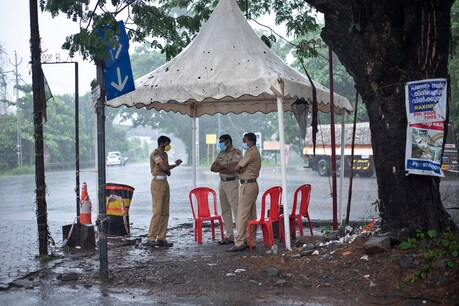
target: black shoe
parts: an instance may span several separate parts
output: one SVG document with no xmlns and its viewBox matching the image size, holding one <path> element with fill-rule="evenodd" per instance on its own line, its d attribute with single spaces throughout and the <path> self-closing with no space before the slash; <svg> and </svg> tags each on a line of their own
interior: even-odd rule
<svg viewBox="0 0 459 306">
<path fill-rule="evenodd" d="M 154 246 L 157 247 L 172 247 L 173 245 L 174 244 L 165 240 L 157 240 Z"/>
<path fill-rule="evenodd" d="M 246 247 L 245 245 L 242 245 L 238 247 L 234 246 L 229 249 L 226 250 L 226 252 L 234 252 L 243 251 L 247 248 Z"/>
<path fill-rule="evenodd" d="M 219 245 L 223 245 L 230 244 L 234 243 L 234 241 L 227 238 L 226 238 L 223 240 L 218 242 Z"/>
<path fill-rule="evenodd" d="M 154 246 L 156 245 L 156 241 L 150 240 L 148 240 L 144 243 L 142 244 L 145 246 Z"/>
</svg>

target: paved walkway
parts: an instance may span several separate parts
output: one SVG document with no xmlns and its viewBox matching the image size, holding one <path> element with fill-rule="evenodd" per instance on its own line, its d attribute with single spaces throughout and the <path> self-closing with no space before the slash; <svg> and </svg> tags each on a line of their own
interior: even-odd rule
<svg viewBox="0 0 459 306">
<path fill-rule="evenodd" d="M 26 276 L 30 273 L 35 272 L 45 267 L 47 267 L 48 263 L 41 263 L 36 257 L 39 253 L 37 227 L 36 221 L 32 220 L 31 221 L 17 220 L 13 221 L 9 220 L 1 220 L 0 225 L 0 246 L 2 257 L 2 263 L 0 266 L 0 289 L 5 289 L 9 287 L 11 283 L 18 279 Z M 62 241 L 62 237 L 56 235 L 62 231 L 59 224 L 49 224 L 51 234 L 58 244 Z"/>
</svg>

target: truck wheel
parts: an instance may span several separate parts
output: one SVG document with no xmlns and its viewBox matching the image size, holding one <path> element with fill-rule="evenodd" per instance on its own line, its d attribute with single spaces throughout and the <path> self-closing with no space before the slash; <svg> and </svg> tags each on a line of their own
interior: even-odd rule
<svg viewBox="0 0 459 306">
<path fill-rule="evenodd" d="M 327 161 L 324 159 L 323 159 L 319 161 L 317 165 L 317 171 L 320 176 L 328 176 L 329 174 L 329 167 Z"/>
<path fill-rule="evenodd" d="M 366 170 L 365 170 L 358 172 L 359 176 L 364 178 L 368 178 L 373 176 L 374 172 L 374 169 L 371 167 Z"/>
<path fill-rule="evenodd" d="M 341 174 L 341 161 L 339 160 L 337 161 L 336 162 L 336 166 L 337 176 L 340 176 Z M 344 176 L 347 177 L 350 175 L 350 171 L 349 167 L 345 167 L 344 172 Z"/>
</svg>

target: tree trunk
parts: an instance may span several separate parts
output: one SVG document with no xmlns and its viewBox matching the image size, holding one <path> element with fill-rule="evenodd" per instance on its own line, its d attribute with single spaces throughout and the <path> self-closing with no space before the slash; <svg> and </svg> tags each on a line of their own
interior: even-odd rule
<svg viewBox="0 0 459 306">
<path fill-rule="evenodd" d="M 36 203 L 37 207 L 36 211 L 39 240 L 39 255 L 43 256 L 48 254 L 48 239 L 49 235 L 47 217 L 46 188 L 44 168 L 44 153 L 43 130 L 43 111 L 45 110 L 44 87 L 43 75 L 40 60 L 41 56 L 38 18 L 38 9 L 36 0 L 29 0 L 30 10 L 31 45 L 32 63 L 32 76 L 33 94 L 34 118 L 35 161 L 36 193 Z"/>
<path fill-rule="evenodd" d="M 450 37 L 450 18 L 451 0 L 389 1 L 346 1 L 306 0 L 312 5 L 325 14 L 325 26 L 321 35 L 324 41 L 332 48 L 355 81 L 356 87 L 364 102 L 369 116 L 378 186 L 379 208 L 382 219 L 383 230 L 411 234 L 418 230 L 435 230 L 443 232 L 455 226 L 442 204 L 439 187 L 440 179 L 437 177 L 405 174 L 405 151 L 407 120 L 405 108 L 405 84 L 410 81 L 433 78 L 448 78 L 447 67 Z"/>
</svg>

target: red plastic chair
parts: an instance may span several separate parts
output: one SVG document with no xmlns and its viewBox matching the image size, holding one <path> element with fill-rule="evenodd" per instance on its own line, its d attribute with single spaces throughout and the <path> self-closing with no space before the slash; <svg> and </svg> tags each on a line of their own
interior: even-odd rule
<svg viewBox="0 0 459 306">
<path fill-rule="evenodd" d="M 313 236 L 312 226 L 308 211 L 310 201 L 311 189 L 311 184 L 304 184 L 297 188 L 294 194 L 294 200 L 291 213 L 289 216 L 289 220 L 291 236 L 296 240 L 296 223 L 298 223 L 298 227 L 300 236 L 304 236 L 302 219 L 303 217 L 307 218 L 311 235 Z M 285 215 L 281 215 L 280 218 L 282 221 Z"/>
<path fill-rule="evenodd" d="M 212 240 L 215 240 L 215 236 L 214 221 L 218 220 L 220 225 L 221 237 L 222 241 L 224 240 L 224 236 L 223 225 L 222 219 L 217 210 L 216 193 L 213 189 L 205 187 L 200 187 L 194 189 L 190 191 L 189 196 L 192 213 L 193 215 L 195 232 L 194 236 L 194 240 L 198 242 L 198 244 L 202 244 L 202 227 L 203 221 L 211 221 Z M 213 214 L 211 214 L 209 203 L 209 198 L 210 194 L 213 199 Z M 194 194 L 195 201 L 193 201 L 193 196 Z"/>
<path fill-rule="evenodd" d="M 272 226 L 272 222 L 278 221 L 279 226 L 279 230 L 281 238 L 283 237 L 283 229 L 280 223 L 280 209 L 281 203 L 282 187 L 278 186 L 270 188 L 264 192 L 262 197 L 261 212 L 260 218 L 256 220 L 250 220 L 248 223 L 248 228 L 247 233 L 250 250 L 252 250 L 252 245 L 251 226 L 256 225 L 260 225 L 262 231 L 264 246 L 267 247 L 271 247 L 274 243 L 274 238 Z M 266 212 L 266 207 L 268 202 L 267 197 L 269 196 L 269 216 L 265 218 Z"/>
</svg>

